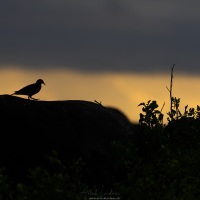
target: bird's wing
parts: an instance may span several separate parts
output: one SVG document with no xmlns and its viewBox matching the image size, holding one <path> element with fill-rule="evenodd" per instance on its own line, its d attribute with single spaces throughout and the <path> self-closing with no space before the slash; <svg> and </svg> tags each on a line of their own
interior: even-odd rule
<svg viewBox="0 0 200 200">
<path fill-rule="evenodd" d="M 26 94 L 33 93 L 30 91 L 33 91 L 35 87 L 35 84 L 32 84 L 28 85 L 24 87 L 17 91 L 15 91 L 15 94 Z"/>
</svg>

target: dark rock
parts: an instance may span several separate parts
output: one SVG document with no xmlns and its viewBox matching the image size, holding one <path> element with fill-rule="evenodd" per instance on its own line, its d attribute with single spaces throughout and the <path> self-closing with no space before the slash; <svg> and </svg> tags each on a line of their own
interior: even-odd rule
<svg viewBox="0 0 200 200">
<path fill-rule="evenodd" d="M 117 140 L 126 141 L 133 132 L 132 126 L 128 119 L 115 109 L 107 108 L 98 103 L 80 100 L 52 101 L 35 101 L 8 95 L 0 95 L 0 116 L 1 121 L 0 146 L 0 167 L 5 166 L 13 179 L 20 180 L 27 172 L 27 168 L 32 168 L 36 166 L 45 165 L 45 156 L 50 155 L 52 150 L 58 151 L 62 162 L 66 163 L 71 160 L 81 157 L 85 159 L 87 166 L 87 174 L 84 176 L 87 177 L 91 184 L 102 185 L 111 184 L 112 180 L 112 161 L 109 160 L 109 153 L 111 149 L 112 141 Z"/>
</svg>

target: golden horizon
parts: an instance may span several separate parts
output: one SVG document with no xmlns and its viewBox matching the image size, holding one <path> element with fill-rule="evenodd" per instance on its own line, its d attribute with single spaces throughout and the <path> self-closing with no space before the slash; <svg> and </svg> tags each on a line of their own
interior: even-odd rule
<svg viewBox="0 0 200 200">
<path fill-rule="evenodd" d="M 170 88 L 170 71 L 169 75 L 165 74 L 141 74 L 119 73 L 91 73 L 69 70 L 39 70 L 21 69 L 10 67 L 0 69 L 1 74 L 0 85 L 1 85 L 0 94 L 10 94 L 26 85 L 33 83 L 39 78 L 43 79 L 46 85 L 42 86 L 42 90 L 34 97 L 43 100 L 51 101 L 64 100 L 78 100 L 95 101 L 99 102 L 104 106 L 116 108 L 126 115 L 127 118 L 132 122 L 137 123 L 139 120 L 139 115 L 142 111 L 142 107 L 137 105 L 143 102 L 145 103 L 149 100 L 156 100 L 159 106 L 157 110 L 160 110 L 165 102 L 165 105 L 162 112 L 164 115 L 164 123 L 167 123 L 167 113 L 170 109 L 170 101 L 169 92 L 166 87 Z M 173 96 L 181 99 L 180 108 L 181 112 L 183 112 L 186 105 L 196 108 L 200 95 L 198 92 L 200 85 L 198 87 L 199 80 L 199 76 L 188 76 L 180 74 L 174 74 L 173 85 Z"/>
</svg>

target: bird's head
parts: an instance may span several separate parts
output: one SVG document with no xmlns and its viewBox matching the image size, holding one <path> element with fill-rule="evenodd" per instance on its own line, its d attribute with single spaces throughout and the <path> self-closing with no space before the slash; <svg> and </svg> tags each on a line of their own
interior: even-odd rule
<svg viewBox="0 0 200 200">
<path fill-rule="evenodd" d="M 39 84 L 44 84 L 45 85 L 44 81 L 41 79 L 39 79 L 35 82 Z"/>
</svg>

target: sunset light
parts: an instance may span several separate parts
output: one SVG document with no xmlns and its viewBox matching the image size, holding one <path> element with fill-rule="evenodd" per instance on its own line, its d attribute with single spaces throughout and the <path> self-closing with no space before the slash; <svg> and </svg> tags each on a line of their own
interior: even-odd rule
<svg viewBox="0 0 200 200">
<path fill-rule="evenodd" d="M 169 70 L 169 74 L 150 74 L 144 75 L 144 74 L 110 73 L 84 73 L 79 71 L 67 70 L 20 70 L 10 66 L 1 70 L 0 71 L 1 77 L 0 81 L 1 87 L 1 94 L 11 94 L 16 90 L 24 86 L 35 82 L 37 79 L 42 78 L 46 85 L 43 85 L 41 91 L 34 96 L 40 100 L 46 101 L 69 100 L 77 100 L 96 101 L 100 103 L 104 106 L 114 107 L 120 110 L 133 122 L 138 122 L 139 118 L 139 113 L 142 112 L 141 107 L 138 107 L 139 103 L 144 102 L 146 103 L 149 100 L 156 100 L 159 106 L 159 111 L 165 102 L 165 105 L 163 109 L 164 121 L 166 122 L 168 112 L 170 108 L 169 99 L 169 93 L 166 87 L 169 88 L 170 82 L 170 67 Z M 189 76 L 178 74 L 175 68 L 173 87 L 173 95 L 176 97 L 181 99 L 181 106 L 180 104 L 181 111 L 184 111 L 184 107 L 188 104 L 189 107 L 196 107 L 199 103 L 200 97 L 200 93 L 196 92 L 200 89 L 198 76 Z M 20 96 L 23 98 L 28 98 L 25 96 Z"/>
</svg>

